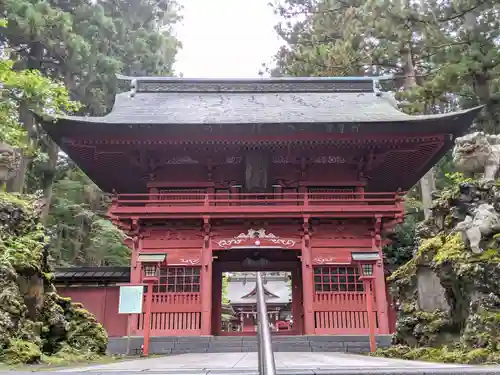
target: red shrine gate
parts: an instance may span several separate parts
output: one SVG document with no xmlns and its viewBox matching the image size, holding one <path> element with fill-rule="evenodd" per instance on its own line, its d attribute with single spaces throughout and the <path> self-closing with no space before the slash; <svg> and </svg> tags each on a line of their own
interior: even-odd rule
<svg viewBox="0 0 500 375">
<path fill-rule="evenodd" d="M 221 290 L 222 272 L 265 271 L 289 271 L 292 275 L 292 311 L 294 318 L 294 329 L 287 334 L 368 334 L 367 294 L 361 281 L 358 266 L 352 259 L 351 252 L 365 249 L 380 254 L 382 244 L 376 231 L 369 231 L 373 226 L 381 223 L 381 218 L 361 221 L 356 225 L 348 225 L 346 221 L 317 221 L 314 238 L 305 234 L 286 237 L 278 236 L 264 229 L 243 231 L 240 227 L 222 227 L 211 234 L 205 248 L 199 251 L 187 246 L 201 245 L 202 239 L 173 239 L 167 230 L 147 232 L 140 239 L 136 239 L 136 247 L 141 246 L 138 257 L 163 251 L 167 254 L 165 265 L 160 268 L 159 282 L 153 287 L 152 336 L 175 335 L 221 335 Z M 378 262 L 375 268 L 374 312 L 377 317 L 377 333 L 389 334 L 388 307 L 382 262 Z M 310 223 L 292 225 L 274 224 L 270 221 L 266 225 L 283 233 L 296 233 L 307 228 Z M 134 262 L 131 283 L 141 282 L 143 269 Z M 133 334 L 141 336 L 145 319 L 142 317 L 131 325 Z M 394 195 L 391 216 L 401 211 L 401 199 Z M 203 255 L 207 248 L 211 249 L 212 259 L 204 260 Z M 175 237 L 180 233 L 190 233 L 178 228 Z M 238 236 L 230 237 L 226 234 L 239 232 Z"/>
<path fill-rule="evenodd" d="M 389 314 L 381 251 L 388 235 L 403 218 L 403 192 L 411 187 L 452 147 L 454 138 L 467 130 L 480 108 L 433 116 L 409 116 L 397 110 L 376 87 L 375 77 L 247 80 L 192 80 L 131 77 L 132 91 L 117 95 L 113 111 L 104 117 L 64 117 L 57 123 L 42 121 L 44 127 L 54 140 L 102 190 L 114 193 L 109 217 L 130 235 L 131 261 L 130 281 L 134 284 L 148 283 L 144 314 L 128 322 L 132 335 L 143 335 L 145 324 L 150 324 L 153 336 L 184 335 L 211 335 L 220 333 L 220 273 L 226 271 L 289 270 L 293 275 L 293 313 L 298 322 L 296 329 L 300 334 L 368 334 L 368 320 L 380 335 L 389 333 Z"/>
</svg>

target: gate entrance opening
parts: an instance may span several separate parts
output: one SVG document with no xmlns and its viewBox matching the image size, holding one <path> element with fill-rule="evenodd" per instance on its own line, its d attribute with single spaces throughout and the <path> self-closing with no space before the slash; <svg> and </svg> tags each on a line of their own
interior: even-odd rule
<svg viewBox="0 0 500 375">
<path fill-rule="evenodd" d="M 271 329 L 273 335 L 298 335 L 303 334 L 303 309 L 301 264 L 299 257 L 300 251 L 296 250 L 273 248 L 219 250 L 215 254 L 213 268 L 213 277 L 214 295 L 212 317 L 212 334 L 217 335 L 237 336 L 256 335 L 256 272 L 263 272 L 264 285 Z"/>
</svg>

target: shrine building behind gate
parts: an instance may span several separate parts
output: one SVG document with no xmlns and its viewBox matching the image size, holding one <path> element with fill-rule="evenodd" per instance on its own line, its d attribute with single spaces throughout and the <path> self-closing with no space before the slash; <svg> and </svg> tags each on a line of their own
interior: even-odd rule
<svg viewBox="0 0 500 375">
<path fill-rule="evenodd" d="M 67 117 L 43 124 L 49 134 L 101 189 L 114 194 L 109 212 L 110 219 L 129 234 L 131 250 L 130 283 L 143 283 L 148 264 L 160 263 L 159 279 L 152 288 L 153 296 L 151 322 L 152 336 L 171 336 L 241 334 L 246 332 L 221 332 L 222 274 L 226 272 L 288 272 L 291 276 L 291 303 L 292 329 L 284 334 L 305 335 L 368 335 L 367 292 L 355 254 L 363 254 L 375 259 L 373 290 L 376 332 L 381 335 L 390 333 L 389 307 L 381 252 L 389 232 L 404 219 L 403 196 L 451 147 L 454 140 L 470 126 L 479 109 L 430 116 L 409 116 L 396 109 L 387 93 L 379 92 L 373 78 L 301 78 L 246 80 L 205 80 L 131 77 L 132 91 L 117 95 L 113 111 L 104 117 Z M 143 315 L 127 320 L 132 335 L 142 335 L 145 319 Z"/>
</svg>

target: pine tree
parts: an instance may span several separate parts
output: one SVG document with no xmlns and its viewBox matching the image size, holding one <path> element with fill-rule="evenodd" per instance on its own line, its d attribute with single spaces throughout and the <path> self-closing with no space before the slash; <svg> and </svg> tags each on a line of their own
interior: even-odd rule
<svg viewBox="0 0 500 375">
<path fill-rule="evenodd" d="M 405 0 L 361 0 L 351 3 L 346 3 L 336 0 L 283 0 L 274 4 L 275 9 L 286 21 L 277 26 L 277 31 L 287 43 L 276 55 L 276 68 L 270 69 L 274 75 L 306 75 L 315 76 L 395 74 L 394 89 L 402 111 L 412 114 L 426 114 L 439 113 L 480 104 L 487 105 L 484 115 L 476 125 L 480 129 L 492 132 L 497 132 L 498 114 L 498 57 L 499 49 L 495 42 L 499 32 L 498 21 L 494 16 L 498 6 L 495 1 L 455 1 L 442 3 L 432 0 L 421 1 L 416 3 Z M 442 170 L 436 172 L 433 168 L 421 181 L 419 192 L 427 218 L 430 212 L 432 190 L 436 188 L 435 176 L 442 178 L 444 174 Z M 293 17 L 300 18 L 300 22 L 292 22 Z"/>
<path fill-rule="evenodd" d="M 97 2 L 89 0 L 66 1 L 44 0 L 6 0 L 0 4 L 0 8 L 9 20 L 8 26 L 1 35 L 3 44 L 9 48 L 17 70 L 27 68 L 60 82 L 68 88 L 72 99 L 81 103 L 80 107 L 67 108 L 76 113 L 88 115 L 103 115 L 111 109 L 118 86 L 116 73 L 136 75 L 170 75 L 179 42 L 172 36 L 171 25 L 177 21 L 177 7 L 174 2 L 161 0 L 105 0 Z M 46 223 L 54 223 L 54 217 L 60 217 L 65 206 L 68 213 L 75 213 L 71 202 L 62 200 L 53 195 L 55 182 L 57 193 L 64 194 L 58 181 L 76 178 L 72 171 L 62 177 L 58 169 L 60 152 L 58 148 L 37 124 L 30 108 L 22 101 L 17 116 L 24 129 L 17 130 L 24 138 L 17 143 L 24 150 L 25 158 L 17 179 L 11 181 L 8 187 L 10 191 L 41 192 L 48 203 L 42 217 Z M 102 239 L 115 240 L 121 234 L 115 228 L 97 220 L 98 215 L 90 215 L 92 220 L 86 222 L 101 233 Z M 99 245 L 100 239 L 88 237 L 94 230 L 85 230 L 82 249 L 84 262 L 91 258 L 90 253 L 100 251 L 105 245 Z M 75 191 L 93 184 L 87 177 L 75 179 Z M 75 205 L 86 204 L 80 199 L 75 197 Z M 116 252 L 121 253 L 124 248 L 120 247 Z M 60 205 L 64 201 L 68 206 Z"/>
</svg>

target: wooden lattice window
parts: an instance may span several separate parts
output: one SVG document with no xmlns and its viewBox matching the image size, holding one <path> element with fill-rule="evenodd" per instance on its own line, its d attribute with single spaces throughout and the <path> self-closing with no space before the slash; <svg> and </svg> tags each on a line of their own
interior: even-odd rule
<svg viewBox="0 0 500 375">
<path fill-rule="evenodd" d="M 334 266 L 330 267 L 314 267 L 314 283 L 316 292 L 361 292 L 364 290 L 363 283 L 359 278 L 358 268 L 354 266 Z"/>
<path fill-rule="evenodd" d="M 160 270 L 160 274 L 159 283 L 155 286 L 153 291 L 162 293 L 167 292 L 173 293 L 178 292 L 193 293 L 200 292 L 200 267 L 166 267 L 161 269 Z"/>
</svg>

